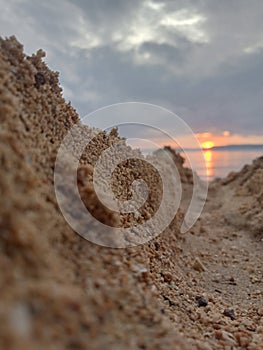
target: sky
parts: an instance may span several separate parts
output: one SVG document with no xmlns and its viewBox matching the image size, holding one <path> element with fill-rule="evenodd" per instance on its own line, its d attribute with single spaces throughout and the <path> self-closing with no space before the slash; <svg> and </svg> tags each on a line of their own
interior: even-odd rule
<svg viewBox="0 0 263 350">
<path fill-rule="evenodd" d="M 26 53 L 31 54 L 42 48 L 47 52 L 46 61 L 53 70 L 59 71 L 65 99 L 71 101 L 81 118 L 97 109 L 111 104 L 129 101 L 138 101 L 159 105 L 172 111 L 182 118 L 193 130 L 202 142 L 212 139 L 217 145 L 235 143 L 263 143 L 263 0 L 257 0 L 111 0 L 58 0 L 50 1 L 12 0 L 6 1 L 0 0 L 0 33 L 3 37 L 13 35 L 24 45 Z"/>
</svg>

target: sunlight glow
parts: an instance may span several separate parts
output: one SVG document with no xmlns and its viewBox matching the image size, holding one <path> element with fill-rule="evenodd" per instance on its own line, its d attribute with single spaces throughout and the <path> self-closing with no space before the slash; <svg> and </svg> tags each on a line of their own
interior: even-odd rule
<svg viewBox="0 0 263 350">
<path fill-rule="evenodd" d="M 214 142 L 210 141 L 207 141 L 202 143 L 202 148 L 206 150 L 209 149 L 213 148 L 214 146 Z"/>
</svg>

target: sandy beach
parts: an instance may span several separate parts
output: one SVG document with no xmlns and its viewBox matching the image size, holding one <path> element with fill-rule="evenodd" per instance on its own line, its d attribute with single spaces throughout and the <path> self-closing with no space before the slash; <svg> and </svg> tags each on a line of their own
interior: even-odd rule
<svg viewBox="0 0 263 350">
<path fill-rule="evenodd" d="M 54 167 L 59 146 L 68 131 L 80 119 L 73 107 L 63 99 L 57 73 L 50 70 L 43 61 L 45 53 L 41 50 L 30 57 L 23 54 L 23 46 L 12 36 L 8 39 L 0 39 L 0 157 L 1 161 L 0 178 L 1 203 L 0 210 L 0 349 L 66 349 L 113 350 L 130 349 L 213 350 L 218 349 L 259 350 L 263 348 L 263 156 L 245 167 L 239 172 L 232 173 L 223 179 L 217 179 L 210 184 L 205 209 L 194 227 L 185 234 L 179 232 L 185 214 L 183 205 L 168 228 L 159 236 L 143 245 L 124 249 L 116 249 L 101 247 L 86 240 L 75 233 L 62 216 L 54 190 Z M 146 219 L 156 212 L 161 194 L 158 176 L 148 167 L 141 167 L 140 173 L 128 172 L 123 180 L 121 169 L 116 174 L 113 185 L 115 193 L 120 197 L 129 195 L 129 184 L 138 175 L 142 176 L 149 185 L 151 195 L 137 217 L 129 214 L 117 215 L 100 204 L 92 184 L 93 168 L 102 150 L 119 140 L 118 132 L 114 129 L 109 133 L 101 132 L 93 143 L 83 152 L 78 170 L 78 187 L 82 200 L 96 218 L 110 225 L 129 226 Z M 192 188 L 192 175 L 189 169 L 184 168 L 180 156 L 170 149 L 182 179 L 185 203 L 189 200 Z M 122 167 L 129 167 L 129 162 Z M 86 132 L 91 131 L 87 125 Z"/>
</svg>

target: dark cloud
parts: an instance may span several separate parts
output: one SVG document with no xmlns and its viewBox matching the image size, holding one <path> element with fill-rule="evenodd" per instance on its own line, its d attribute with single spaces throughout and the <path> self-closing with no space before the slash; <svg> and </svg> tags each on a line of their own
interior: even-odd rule
<svg viewBox="0 0 263 350">
<path fill-rule="evenodd" d="M 114 103 L 134 100 L 161 105 L 170 109 L 182 117 L 196 132 L 209 131 L 220 132 L 226 129 L 243 134 L 263 134 L 262 112 L 263 90 L 263 2 L 258 0 L 232 2 L 227 0 L 217 1 L 194 0 L 162 1 L 149 0 L 139 1 L 109 0 L 90 1 L 78 0 L 58 2 L 46 2 L 23 0 L 11 0 L 7 2 L 0 0 L 2 10 L 0 16 L 0 28 L 3 35 L 16 35 L 25 46 L 26 51 L 30 53 L 41 47 L 47 51 L 47 62 L 52 68 L 61 72 L 61 79 L 65 97 L 70 100 L 82 117 L 97 108 Z"/>
</svg>

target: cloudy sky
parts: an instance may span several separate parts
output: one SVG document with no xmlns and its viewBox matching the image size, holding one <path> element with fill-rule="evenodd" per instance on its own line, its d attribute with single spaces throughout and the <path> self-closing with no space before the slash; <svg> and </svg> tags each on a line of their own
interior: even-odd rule
<svg viewBox="0 0 263 350">
<path fill-rule="evenodd" d="M 263 0 L 113 0 L 56 0 L 52 1 L 12 0 L 0 0 L 0 34 L 4 36 L 15 35 L 24 45 L 26 53 L 30 54 L 42 47 L 47 53 L 46 61 L 51 68 L 59 71 L 65 98 L 70 101 L 82 117 L 96 109 L 114 103 L 129 101 L 140 101 L 160 105 L 176 113 L 187 122 L 196 133 L 210 133 L 217 135 L 234 136 L 230 141 L 243 142 L 263 142 Z"/>
</svg>

